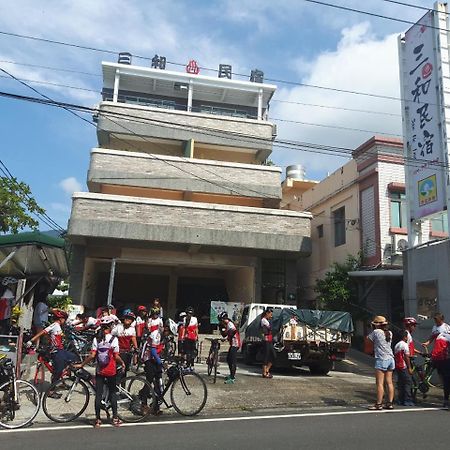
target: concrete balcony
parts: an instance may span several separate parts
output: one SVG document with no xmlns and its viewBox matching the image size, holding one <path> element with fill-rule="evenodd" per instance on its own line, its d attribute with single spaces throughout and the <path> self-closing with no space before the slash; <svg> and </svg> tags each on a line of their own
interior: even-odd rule
<svg viewBox="0 0 450 450">
<path fill-rule="evenodd" d="M 204 246 L 218 248 L 224 250 L 237 249 L 240 254 L 246 250 L 265 252 L 284 252 L 286 256 L 296 257 L 309 255 L 311 251 L 310 228 L 311 215 L 307 213 L 271 209 L 209 204 L 192 202 L 141 198 L 91 193 L 74 193 L 73 202 L 68 234 L 72 242 L 83 244 L 87 240 L 108 239 L 140 242 L 141 247 L 152 244 L 178 245 L 197 248 Z"/>
<path fill-rule="evenodd" d="M 233 148 L 237 151 L 252 153 L 256 161 L 264 161 L 271 153 L 273 140 L 276 134 L 276 126 L 266 121 L 198 113 L 192 112 L 163 109 L 153 107 L 107 101 L 99 103 L 97 119 L 97 132 L 99 145 L 104 148 L 113 148 L 112 142 L 115 138 L 121 140 L 123 145 L 127 140 L 138 141 L 142 147 L 142 140 L 151 148 L 151 142 L 171 141 L 180 143 L 194 139 L 196 143 L 220 148 Z"/>
<path fill-rule="evenodd" d="M 276 167 L 234 163 L 160 155 L 151 155 L 144 153 L 95 148 L 91 152 L 90 168 L 88 174 L 88 184 L 90 192 L 103 192 L 103 185 L 112 185 L 202 193 L 248 197 L 264 199 L 265 205 L 277 205 L 281 198 L 281 190 L 280 179 L 281 169 Z"/>
</svg>

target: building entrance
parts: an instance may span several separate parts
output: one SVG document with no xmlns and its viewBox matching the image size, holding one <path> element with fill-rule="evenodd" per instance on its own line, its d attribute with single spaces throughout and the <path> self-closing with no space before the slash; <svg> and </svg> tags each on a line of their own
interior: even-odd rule
<svg viewBox="0 0 450 450">
<path fill-rule="evenodd" d="M 219 301 L 228 302 L 229 297 L 227 292 L 225 280 L 222 278 L 208 278 L 186 277 L 181 277 L 178 279 L 177 294 L 177 313 L 183 311 L 186 307 L 191 306 L 194 308 L 195 314 L 199 321 L 199 329 L 201 333 L 207 333 L 211 332 L 213 327 L 210 324 L 210 309 L 211 301 Z"/>
</svg>

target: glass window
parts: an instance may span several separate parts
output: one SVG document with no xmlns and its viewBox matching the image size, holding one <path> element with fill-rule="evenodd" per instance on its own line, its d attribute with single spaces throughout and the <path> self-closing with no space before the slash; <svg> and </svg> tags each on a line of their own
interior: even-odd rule
<svg viewBox="0 0 450 450">
<path fill-rule="evenodd" d="M 318 237 L 321 238 L 322 238 L 324 234 L 324 230 L 323 225 L 319 225 L 318 227 L 317 225 L 317 229 Z"/>
<path fill-rule="evenodd" d="M 407 228 L 407 218 L 406 199 L 405 194 L 396 192 L 390 194 L 391 202 L 390 208 L 391 214 L 391 227 L 396 228 Z"/>
<path fill-rule="evenodd" d="M 417 314 L 425 317 L 431 319 L 438 310 L 438 284 L 437 280 L 433 280 L 429 281 L 418 282 L 416 285 L 417 309 Z"/>
<path fill-rule="evenodd" d="M 334 233 L 335 247 L 342 245 L 346 243 L 346 231 L 345 210 L 345 206 L 333 211 Z"/>
<path fill-rule="evenodd" d="M 431 225 L 432 231 L 439 232 L 443 232 L 448 233 L 448 225 L 447 214 L 445 214 L 447 213 L 441 214 L 437 217 L 431 219 Z"/>
</svg>

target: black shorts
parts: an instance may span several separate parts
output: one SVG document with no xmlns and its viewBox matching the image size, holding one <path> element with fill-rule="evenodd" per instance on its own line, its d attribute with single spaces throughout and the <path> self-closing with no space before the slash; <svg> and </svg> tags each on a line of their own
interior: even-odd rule
<svg viewBox="0 0 450 450">
<path fill-rule="evenodd" d="M 273 363 L 275 361 L 276 355 L 275 349 L 272 342 L 264 341 L 263 344 L 263 356 L 264 354 L 263 362 L 265 366 L 269 363 Z"/>
</svg>

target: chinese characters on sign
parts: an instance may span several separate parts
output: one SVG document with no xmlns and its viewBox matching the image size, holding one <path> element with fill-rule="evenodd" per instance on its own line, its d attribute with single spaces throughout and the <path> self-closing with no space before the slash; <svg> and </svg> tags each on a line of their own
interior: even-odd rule
<svg viewBox="0 0 450 450">
<path fill-rule="evenodd" d="M 166 57 L 162 56 L 157 56 L 159 55 L 155 54 L 151 61 L 151 67 L 156 69 L 158 68 L 162 70 L 164 70 L 166 67 L 166 61 L 167 63 Z"/>
<path fill-rule="evenodd" d="M 443 210 L 445 203 L 445 184 L 443 172 L 440 163 L 444 161 L 442 136 L 440 127 L 443 120 L 440 113 L 438 93 L 439 87 L 439 74 L 436 68 L 436 56 L 435 43 L 437 39 L 433 24 L 433 13 L 429 12 L 405 34 L 405 38 L 401 46 L 402 73 L 404 105 L 405 135 L 408 161 L 406 165 L 410 200 L 411 218 L 416 220 Z"/>
<path fill-rule="evenodd" d="M 251 71 L 250 80 L 252 82 L 259 83 L 263 83 L 264 77 L 264 72 L 258 69 L 254 69 Z"/>
<path fill-rule="evenodd" d="M 186 71 L 187 73 L 196 75 L 199 74 L 200 70 L 200 69 L 196 61 L 194 60 L 190 60 L 188 64 L 186 66 Z"/>
<path fill-rule="evenodd" d="M 232 77 L 232 66 L 227 64 L 219 64 L 218 77 L 220 78 L 224 78 L 231 79 Z"/>
</svg>

